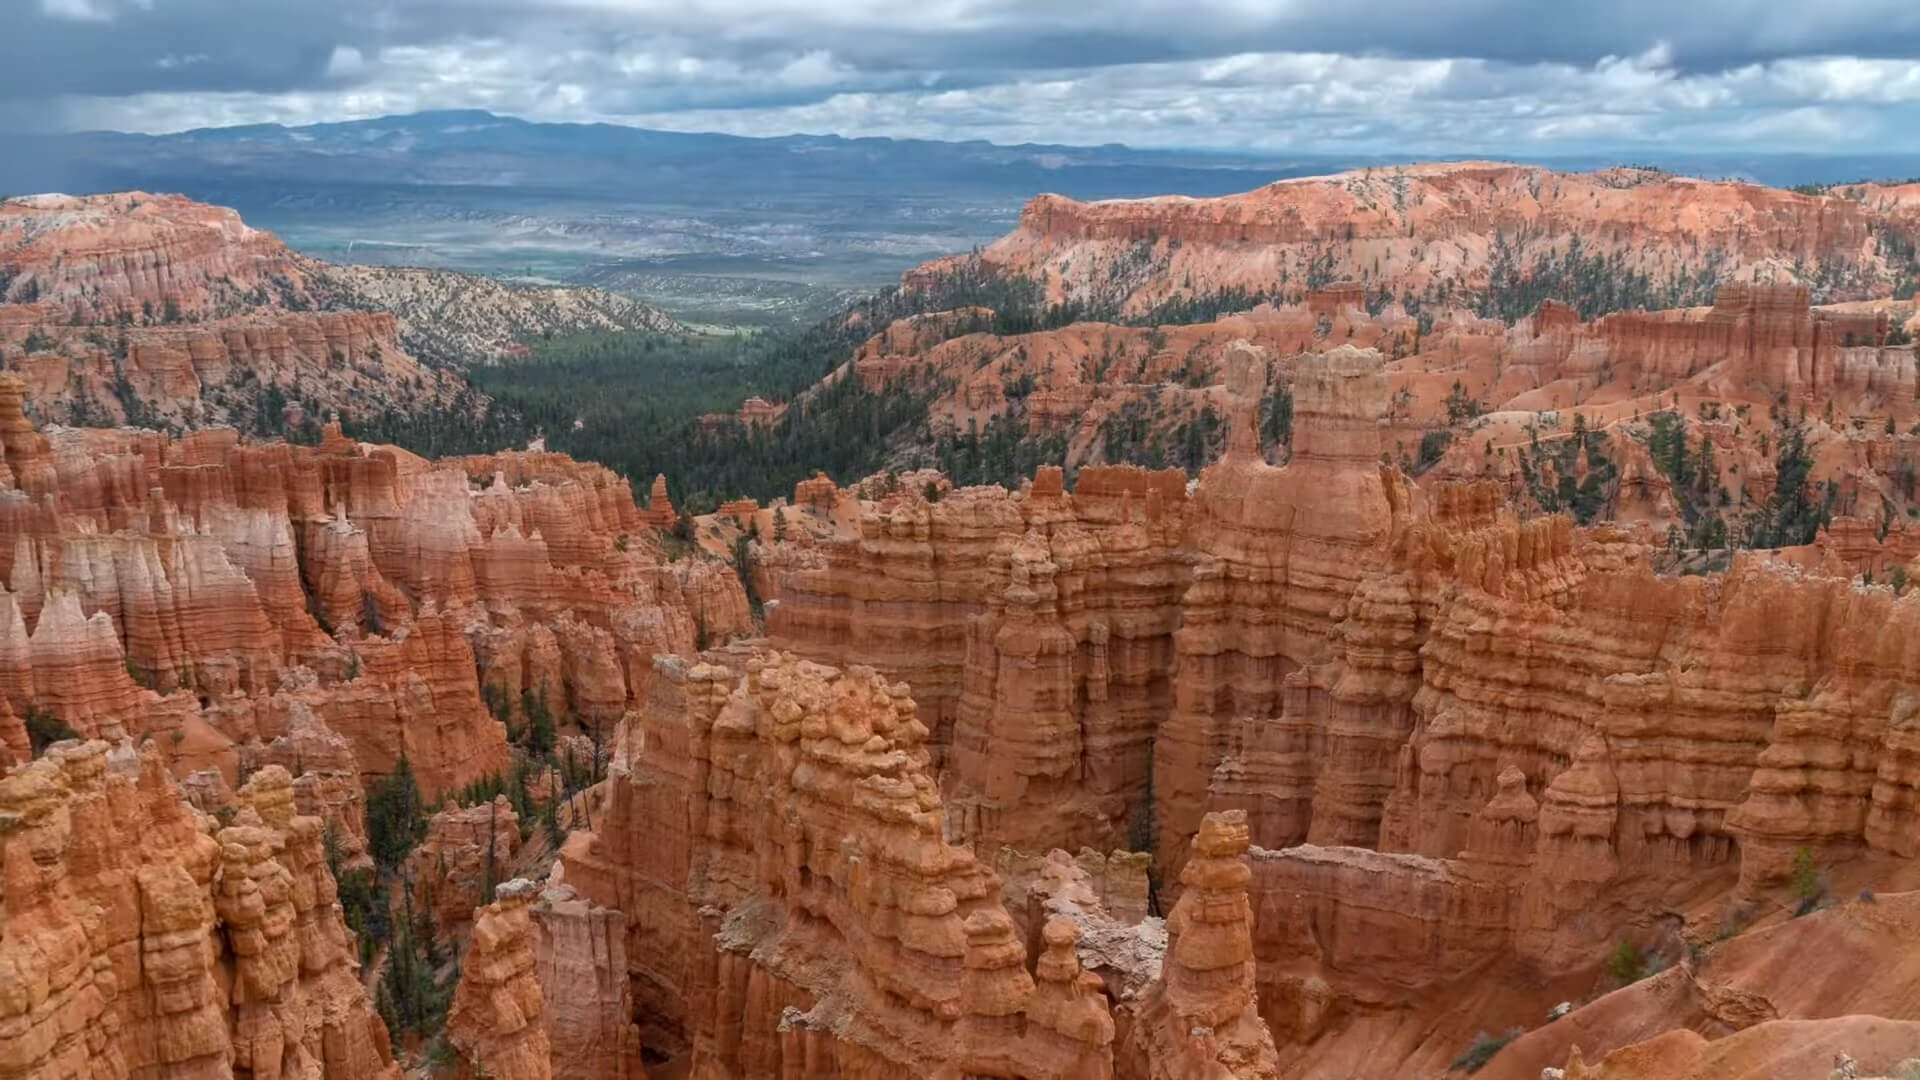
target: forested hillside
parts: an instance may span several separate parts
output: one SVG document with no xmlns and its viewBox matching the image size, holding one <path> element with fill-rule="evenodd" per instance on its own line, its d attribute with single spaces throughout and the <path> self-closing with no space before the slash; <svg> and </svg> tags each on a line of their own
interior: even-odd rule
<svg viewBox="0 0 1920 1080">
<path fill-rule="evenodd" d="M 1087 314 L 1074 308 L 1046 306 L 1032 281 L 986 274 L 968 263 L 919 290 L 885 290 L 803 330 L 732 335 L 606 331 L 529 340 L 530 356 L 518 363 L 472 369 L 467 377 L 493 401 L 492 408 L 456 408 L 425 415 L 388 412 L 348 420 L 348 431 L 364 440 L 391 441 L 428 454 L 479 452 L 544 433 L 550 448 L 608 465 L 641 483 L 664 471 L 677 504 L 699 509 L 742 494 L 764 499 L 785 493 L 817 469 L 838 476 L 857 476 L 885 466 L 890 449 L 923 447 L 926 465 L 948 455 L 961 463 L 980 457 L 961 434 L 959 446 L 942 452 L 926 426 L 928 390 L 864 391 L 855 380 L 841 380 L 808 396 L 770 426 L 750 430 L 737 423 L 701 425 L 702 414 L 730 412 L 749 396 L 791 402 L 851 358 L 855 349 L 878 329 L 906 316 L 967 307 L 992 308 L 994 317 L 964 328 L 1011 334 L 1069 324 Z M 1032 465 L 1003 433 L 989 441 L 1005 449 L 1003 466 L 973 468 L 978 482 L 1011 481 Z"/>
</svg>

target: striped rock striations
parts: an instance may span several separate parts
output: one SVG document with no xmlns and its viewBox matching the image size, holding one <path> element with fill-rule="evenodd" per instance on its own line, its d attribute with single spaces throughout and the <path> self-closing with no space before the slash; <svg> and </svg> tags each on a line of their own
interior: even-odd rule
<svg viewBox="0 0 1920 1080">
<path fill-rule="evenodd" d="M 889 507 L 869 508 L 856 539 L 826 546 L 824 568 L 793 570 L 767 620 L 772 640 L 829 662 L 865 662 L 913 686 L 936 760 L 942 764 L 950 836 L 980 848 L 1118 847 L 1143 810 L 1154 716 L 1166 699 L 1172 654 L 1169 644 L 1188 570 L 1177 551 L 1188 503 L 1182 475 L 1122 467 L 1084 469 L 1075 494 L 1064 493 L 1059 470 L 1045 468 L 1023 497 L 992 488 L 962 489 L 930 505 L 912 491 Z"/>
<path fill-rule="evenodd" d="M 228 1075 L 398 1078 L 385 1031 L 362 986 L 323 854 L 319 819 L 295 815 L 291 778 L 277 766 L 263 769 L 239 793 L 241 808 L 226 827 L 188 806 L 167 776 L 159 752 L 68 741 L 0 781 L 0 858 L 4 858 L 4 905 L 0 910 L 0 1065 L 9 1075 L 93 1077 L 216 1077 Z"/>
<path fill-rule="evenodd" d="M 1569 508 L 1557 495 L 1563 472 L 1577 484 L 1598 473 L 1599 490 L 1583 496 L 1578 512 L 1664 532 L 1672 524 L 1692 529 L 1702 509 L 1718 511 L 1739 536 L 1762 514 L 1778 474 L 1780 441 L 1795 426 L 1811 450 L 1815 485 L 1835 484 L 1836 515 L 1867 520 L 1876 540 L 1920 514 L 1914 479 L 1920 460 L 1911 431 L 1920 415 L 1911 335 L 1920 328 L 1915 301 L 1887 299 L 1816 305 L 1806 284 L 1731 282 L 1697 292 L 1694 307 L 1613 310 L 1585 321 L 1570 305 L 1551 298 L 1503 320 L 1432 298 L 1414 304 L 1351 284 L 1334 284 L 1201 322 L 1133 326 L 1086 322 L 1020 334 L 988 334 L 973 309 L 906 318 L 862 344 L 849 368 L 869 392 L 909 389 L 930 395 L 929 430 L 1007 427 L 1030 453 L 1060 460 L 1069 472 L 1114 461 L 1178 461 L 1195 471 L 1222 455 L 1234 397 L 1226 376 L 1243 344 L 1265 352 L 1270 386 L 1260 410 L 1262 455 L 1276 464 L 1288 459 L 1292 382 L 1304 357 L 1349 345 L 1386 354 L 1387 398 L 1379 415 L 1382 452 L 1423 484 L 1478 479 L 1498 481 L 1513 502 L 1549 513 Z M 1648 452 L 1661 418 L 1692 424 L 1688 450 L 1712 444 L 1712 483 L 1674 486 L 1675 459 Z M 1891 551 L 1859 551 L 1852 565 L 1885 571 Z M 1596 438 L 1581 454 L 1557 455 L 1582 429 Z M 822 505 L 817 488 L 796 491 L 795 506 Z"/>
<path fill-rule="evenodd" d="M 1383 460 L 1392 384 L 1384 356 L 1341 348 L 1291 364 L 1296 423 L 1292 460 L 1269 465 L 1250 432 L 1268 366 L 1251 350 L 1226 357 L 1236 423 L 1225 455 L 1192 488 L 1147 489 L 1144 474 L 1084 469 L 1072 494 L 1047 470 L 1021 495 L 960 491 L 932 505 L 908 495 L 869 509 L 855 536 L 827 545 L 825 569 L 789 573 L 769 629 L 783 649 L 838 663 L 867 653 L 886 675 L 926 689 L 925 726 L 952 726 L 937 764 L 949 839 L 1030 850 L 1085 845 L 1152 850 L 1160 905 L 1185 899 L 1192 838 L 1212 810 L 1246 814 L 1257 1003 L 1294 1075 L 1386 1074 L 1443 1066 L 1473 1034 L 1442 1003 L 1477 994 L 1492 1015 L 1530 1023 L 1542 1006 L 1512 988 L 1590 975 L 1621 937 L 1648 938 L 1665 912 L 1705 926 L 1785 897 L 1797 861 L 1856 868 L 1868 884 L 1911 872 L 1920 777 L 1915 741 L 1920 600 L 1807 564 L 1806 552 L 1737 552 L 1727 570 L 1705 575 L 1656 573 L 1654 546 L 1618 527 L 1577 528 L 1563 515 L 1519 517 L 1496 482 L 1414 482 Z M 1761 296 L 1732 291 L 1721 307 L 1754 328 Z M 1474 976 L 1493 968 L 1512 977 L 1481 992 Z"/>
<path fill-rule="evenodd" d="M 1131 1029 L 1133 1055 L 1144 1062 L 1144 1074 L 1150 1077 L 1248 1080 L 1276 1076 L 1277 1062 L 1272 1037 L 1256 1009 L 1252 910 L 1247 896 L 1251 873 L 1247 864 L 1248 834 L 1243 811 L 1209 813 L 1192 841 L 1192 853 L 1180 875 L 1184 890 L 1167 918 L 1168 949 L 1161 979 L 1150 988 Z"/>
<path fill-rule="evenodd" d="M 0 426 L 14 484 L 0 487 L 0 747 L 0 754 L 21 757 L 22 717 L 36 708 L 85 736 L 161 736 L 186 771 L 219 767 L 231 784 L 302 716 L 344 738 L 361 776 L 384 777 L 405 754 L 430 796 L 506 767 L 505 719 L 524 724 L 527 707 L 543 708 L 609 740 L 620 715 L 644 694 L 653 652 L 691 648 L 701 624 L 721 636 L 752 625 L 739 581 L 724 564 L 664 558 L 625 482 L 609 471 L 553 454 L 523 452 L 431 462 L 392 447 L 357 445 L 331 427 L 321 448 L 245 443 L 232 430 L 210 429 L 177 439 L 131 430 L 58 429 L 41 436 L 20 412 L 19 383 L 0 375 Z M 353 803 L 341 762 L 331 761 L 329 803 Z"/>
<path fill-rule="evenodd" d="M 498 884 L 495 900 L 472 911 L 473 931 L 446 1024 L 446 1039 L 459 1054 L 456 1077 L 510 1077 L 516 1080 L 549 1080 L 553 1073 L 552 1054 L 547 1036 L 542 987 L 538 980 L 529 904 L 539 887 L 523 878 Z"/>
<path fill-rule="evenodd" d="M 942 1032 L 958 1017 L 966 916 L 989 903 L 991 878 L 966 849 L 947 846 L 940 837 L 940 802 L 927 767 L 924 731 L 902 686 L 772 655 L 754 656 L 741 677 L 718 665 L 662 658 L 654 683 L 654 700 L 617 746 L 596 833 L 573 833 L 563 853 L 564 881 L 587 899 L 627 912 L 636 1005 L 663 1030 L 645 1032 L 648 1044 L 668 1048 L 676 1036 L 718 1075 L 775 1075 L 787 1056 L 826 1054 L 842 1071 L 917 1066 L 925 1073 L 937 1062 Z M 862 1030 L 835 1039 L 836 1013 L 868 1013 Z M 821 1017 L 817 1024 L 781 1017 L 786 1007 Z"/>
<path fill-rule="evenodd" d="M 1370 293 L 1429 295 L 1484 289 L 1501 256 L 1527 266 L 1542 256 L 1618 257 L 1610 276 L 1643 275 L 1654 289 L 1733 280 L 1772 279 L 1828 286 L 1836 299 L 1884 295 L 1909 259 L 1916 222 L 1910 209 L 1888 199 L 1858 200 L 1698 179 L 1633 168 L 1576 174 L 1487 161 L 1415 165 L 1285 180 L 1239 195 L 1202 199 L 1172 197 L 1083 203 L 1056 195 L 1039 195 L 1024 208 L 1018 228 L 979 253 L 986 268 L 1042 281 L 1051 299 L 1110 305 L 1132 315 L 1171 299 L 1242 289 L 1303 288 L 1316 274 L 1358 284 Z M 940 268 L 937 263 L 905 276 L 908 288 Z"/>
<path fill-rule="evenodd" d="M 943 840 L 945 809 L 931 772 L 926 730 L 904 688 L 860 667 L 842 670 L 757 649 L 708 654 L 722 664 L 661 657 L 651 705 L 623 732 L 594 830 L 571 835 L 556 875 L 580 896 L 627 913 L 626 955 L 647 1043 L 701 1076 L 979 1076 L 1033 1080 L 1094 1080 L 1179 1074 L 1159 1039 L 1122 1054 L 1121 1033 L 1159 974 L 1162 945 L 1108 915 L 1084 884 L 1049 908 L 1028 937 L 1001 902 L 999 882 L 969 850 Z M 1262 1021 L 1213 976 L 1227 953 L 1245 965 L 1253 953 L 1246 901 L 1245 829 L 1221 846 L 1221 872 L 1205 878 L 1219 903 L 1192 902 L 1192 931 L 1178 956 L 1195 974 L 1176 991 L 1184 1009 L 1238 1018 L 1250 1036 L 1180 1050 L 1223 1075 L 1266 1075 L 1238 1069 L 1241 1051 L 1256 1054 Z M 1119 960 L 1121 939 L 1135 943 L 1133 960 Z"/>
<path fill-rule="evenodd" d="M 934 426 L 985 427 L 997 419 L 1020 419 L 1029 438 L 1056 437 L 1065 440 L 1064 461 L 1069 466 L 1139 458 L 1153 435 L 1174 448 L 1186 443 L 1182 426 L 1210 422 L 1226 412 L 1228 401 L 1221 379 L 1229 352 L 1241 341 L 1267 351 L 1283 371 L 1292 357 L 1341 343 L 1401 354 L 1419 345 L 1421 323 L 1395 303 L 1382 309 L 1335 288 L 1308 290 L 1298 303 L 1267 304 L 1202 322 L 1145 327 L 1083 321 L 1055 329 L 1004 335 L 977 329 L 993 323 L 976 309 L 903 318 L 862 345 L 851 360 L 851 371 L 869 391 L 910 386 L 933 395 L 928 418 Z M 1446 326 L 1456 336 L 1486 352 L 1504 328 L 1498 321 L 1458 318 Z"/>
<path fill-rule="evenodd" d="M 0 346 L 9 352 L 8 368 L 22 376 L 42 414 L 75 422 L 164 420 L 187 424 L 249 422 L 277 429 L 285 418 L 304 422 L 325 411 L 401 409 L 451 404 L 465 387 L 456 375 L 420 364 L 402 347 L 397 319 L 384 311 L 329 310 L 356 303 L 329 274 L 331 268 L 295 254 L 271 234 L 245 226 L 235 212 L 178 197 L 135 192 L 84 197 L 38 196 L 0 202 Z M 305 415 L 268 415 L 292 396 Z"/>
<path fill-rule="evenodd" d="M 332 265 L 294 253 L 271 234 L 245 225 L 234 211 L 177 196 L 125 192 L 90 196 L 43 195 L 0 200 L 0 355 L 29 385 L 40 416 L 74 422 L 234 423 L 258 430 L 311 429 L 330 412 L 364 418 L 444 407 L 479 408 L 484 402 L 450 367 L 525 355 L 528 334 L 620 329 L 679 330 L 679 325 L 656 309 L 598 289 L 510 285 L 487 277 L 430 269 Z"/>
<path fill-rule="evenodd" d="M 530 910 L 533 923 L 537 978 L 544 996 L 544 1010 L 555 1080 L 639 1080 L 643 1076 L 640 1031 L 634 1020 L 635 1015 L 626 949 L 628 926 L 623 912 L 586 901 L 565 884 L 548 884 Z"/>
</svg>

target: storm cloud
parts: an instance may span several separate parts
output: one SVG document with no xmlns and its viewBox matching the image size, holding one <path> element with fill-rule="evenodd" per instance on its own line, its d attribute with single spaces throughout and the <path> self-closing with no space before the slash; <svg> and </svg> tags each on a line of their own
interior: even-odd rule
<svg viewBox="0 0 1920 1080">
<path fill-rule="evenodd" d="M 1609 5 L 1487 0 L 1138 0 L 1093 4 L 1063 0 L 681 0 L 0 0 L 0 125 L 44 129 L 103 127 L 152 131 L 253 122 L 307 123 L 427 109 L 480 107 L 535 119 L 593 120 L 752 134 L 802 132 L 1230 148 L 1354 148 L 1432 152 L 1650 145 L 1917 151 L 1920 140 L 1920 7 L 1909 0 L 1837 0 L 1816 6 L 1765 0 L 1624 0 Z"/>
</svg>

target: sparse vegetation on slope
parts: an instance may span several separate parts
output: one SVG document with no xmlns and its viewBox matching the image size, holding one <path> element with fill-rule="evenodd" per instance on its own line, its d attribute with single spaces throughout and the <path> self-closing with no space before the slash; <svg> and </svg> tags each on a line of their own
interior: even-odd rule
<svg viewBox="0 0 1920 1080">
<path fill-rule="evenodd" d="M 524 339 L 623 331 L 684 332 L 685 328 L 661 311 L 629 297 L 595 288 L 510 283 L 484 276 L 432 269 L 350 265 L 324 267 L 319 273 L 347 306 L 394 313 L 399 323 L 401 344 L 419 359 L 443 365 L 464 366 L 519 359 L 516 346 Z"/>
</svg>

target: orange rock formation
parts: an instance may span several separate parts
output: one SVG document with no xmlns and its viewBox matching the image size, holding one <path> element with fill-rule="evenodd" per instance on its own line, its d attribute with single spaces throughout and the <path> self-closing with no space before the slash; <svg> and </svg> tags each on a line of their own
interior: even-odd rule
<svg viewBox="0 0 1920 1080">
<path fill-rule="evenodd" d="M 1471 1034 L 1438 1006 L 1494 964 L 1534 984 L 1594 972 L 1614 941 L 1648 934 L 1672 904 L 1709 923 L 1740 905 L 1776 903 L 1800 853 L 1886 881 L 1908 872 L 1917 784 L 1906 729 L 1920 600 L 1764 554 L 1738 553 L 1727 572 L 1705 577 L 1656 574 L 1651 547 L 1614 528 L 1576 529 L 1565 517 L 1516 517 L 1495 484 L 1414 483 L 1383 461 L 1392 382 L 1387 358 L 1343 347 L 1291 365 L 1296 427 L 1291 462 L 1270 466 L 1249 436 L 1268 366 L 1255 351 L 1230 353 L 1225 380 L 1237 421 L 1226 455 L 1193 488 L 1137 471 L 1084 468 L 1072 494 L 1046 469 L 1024 495 L 965 490 L 931 505 L 910 497 L 869 509 L 855 536 L 828 547 L 825 569 L 791 573 L 768 626 L 778 646 L 835 663 L 860 657 L 913 686 L 940 757 L 948 836 L 978 845 L 1152 847 L 1163 902 L 1188 893 L 1186 844 L 1211 809 L 1244 810 L 1250 835 L 1258 1006 L 1294 1075 L 1385 1075 L 1444 1066 Z M 1484 998 L 1494 1020 L 1536 1021 L 1513 995 Z M 1732 292 L 1719 308 L 1753 325 L 1754 295 Z"/>
<path fill-rule="evenodd" d="M 579 894 L 629 913 L 626 953 L 650 1044 L 686 1055 L 694 1075 L 875 1077 L 901 1074 L 1075 1080 L 1172 1075 L 1271 1076 L 1275 1060 L 1262 1023 L 1249 1009 L 1252 983 L 1243 828 L 1223 818 L 1217 872 L 1194 871 L 1219 896 L 1212 904 L 1195 892 L 1170 962 L 1189 975 L 1161 989 L 1131 964 L 1111 976 L 1128 984 L 1125 1015 L 1142 1042 L 1122 1055 L 1104 973 L 1086 969 L 1075 943 L 1086 937 L 1097 957 L 1118 938 L 1142 942 L 1080 888 L 1036 928 L 1034 959 L 988 868 L 942 838 L 944 811 L 913 700 L 866 669 L 835 669 L 757 650 L 713 654 L 740 668 L 662 657 L 651 707 L 623 735 L 594 832 L 576 832 L 563 850 L 561 876 Z M 1145 1034 L 1203 1015 L 1221 1017 L 1220 1040 Z M 1133 999 L 1175 1001 L 1171 1012 L 1133 1015 Z M 1235 962 L 1245 977 L 1225 986 L 1216 973 Z"/>
<path fill-rule="evenodd" d="M 1544 1068 L 1565 1067 L 1568 1075 L 1641 1077 L 1650 1062 L 1658 1062 L 1661 1075 L 1723 1075 L 1762 1063 L 1775 1075 L 1820 1075 L 1839 1053 L 1854 1059 L 1859 1076 L 1896 1072 L 1900 1061 L 1920 1055 L 1909 1003 L 1920 980 L 1920 960 L 1910 946 L 1920 927 L 1920 893 L 1866 893 L 1803 916 L 1759 927 L 1694 950 L 1670 968 L 1605 995 L 1525 1035 L 1503 1050 L 1481 1074 L 1497 1080 L 1533 1080 Z"/>
<path fill-rule="evenodd" d="M 1162 980 L 1151 989 L 1132 1028 L 1133 1054 L 1144 1060 L 1146 1076 L 1219 1080 L 1275 1076 L 1277 1063 L 1270 1033 L 1255 1009 L 1255 969 L 1252 937 L 1253 921 L 1246 890 L 1252 876 L 1243 858 L 1249 844 L 1244 811 L 1208 814 L 1193 842 L 1193 854 L 1180 875 L 1185 889 L 1168 917 L 1168 951 Z"/>
<path fill-rule="evenodd" d="M 22 377 L 42 414 L 121 421 L 148 418 L 194 424 L 246 419 L 276 424 L 280 418 L 260 416 L 273 385 L 310 410 L 366 410 L 449 403 L 464 384 L 457 376 L 418 364 L 400 345 L 393 314 L 331 310 L 335 290 L 322 265 L 295 255 L 272 235 L 245 226 L 231 209 L 136 192 L 85 197 L 41 196 L 0 201 L 0 279 L 10 283 L 0 302 L 0 346 L 11 352 L 8 367 Z"/>
<path fill-rule="evenodd" d="M 474 928 L 447 1023 L 446 1037 L 460 1055 L 457 1077 L 511 1077 L 517 1080 L 550 1080 L 552 1068 L 541 987 L 537 979 L 529 904 L 539 887 L 522 878 L 499 884 L 495 901 L 473 912 Z"/>
<path fill-rule="evenodd" d="M 434 462 L 325 431 L 319 448 L 243 444 L 235 434 L 34 429 L 20 379 L 0 376 L 0 756 L 26 758 L 29 717 L 147 746 L 64 743 L 0 781 L 0 1013 L 21 1074 L 397 1074 L 353 968 L 318 839 L 329 824 L 360 863 L 363 784 L 407 759 L 431 795 L 505 767 L 506 729 L 541 709 L 578 722 L 568 744 L 613 751 L 544 888 L 504 877 L 519 829 L 505 802 L 440 813 L 412 861 L 413 903 L 449 932 L 473 922 L 447 1035 L 465 1076 L 631 1080 L 645 1049 L 694 1078 L 1079 1080 L 1440 1075 L 1479 1032 L 1522 1028 L 1484 1075 L 1645 1078 L 1824 1068 L 1891 1071 L 1915 1051 L 1914 898 L 1920 885 L 1920 600 L 1903 592 L 1920 547 L 1914 353 L 1893 340 L 1910 311 L 1876 301 L 1815 308 L 1805 275 L 1847 297 L 1885 284 L 1920 197 L 1896 188 L 1831 199 L 1619 170 L 1584 177 L 1469 163 L 1290 181 L 1238 198 L 1083 205 L 1045 196 L 981 262 L 1041 278 L 1051 297 L 1133 313 L 1223 288 L 1282 293 L 1294 301 L 1190 327 L 1073 326 L 1002 339 L 983 309 L 931 314 L 886 326 L 831 378 L 937 388 L 936 421 L 985 423 L 1013 413 L 1069 451 L 1019 491 L 951 487 L 933 473 L 800 483 L 791 506 L 725 505 L 722 536 L 760 528 L 749 556 L 772 640 L 690 655 L 698 638 L 752 627 L 738 578 L 718 559 L 665 560 L 651 531 L 677 520 L 661 477 L 645 510 L 612 472 L 538 450 Z M 122 214 L 146 224 L 57 265 L 21 241 L 36 299 L 0 305 L 0 344 L 41 332 L 49 311 L 93 320 L 173 305 L 131 350 L 159 358 L 257 289 L 311 289 L 275 244 L 222 217 L 180 226 L 177 207 L 39 199 L 7 213 L 81 231 Z M 1712 306 L 1580 318 L 1556 301 L 1511 325 L 1415 304 L 1437 291 L 1483 289 L 1496 261 L 1566 253 L 1575 241 L 1659 289 L 1725 278 Z M 1677 537 L 1710 508 L 1744 528 L 1810 491 L 1833 520 L 1813 544 L 1719 557 Z M 1100 464 L 1116 422 L 1198 424 L 1231 417 L 1199 475 Z M 1672 963 L 1610 993 L 1609 953 Z M 1287 393 L 1291 444 L 1263 446 L 1259 417 Z M 1692 422 L 1677 448 L 1655 446 L 1653 412 Z"/>
<path fill-rule="evenodd" d="M 430 818 L 426 836 L 407 858 L 402 875 L 413 890 L 411 910 L 430 913 L 436 933 L 450 940 L 472 917 L 477 904 L 491 895 L 512 864 L 520 839 L 519 820 L 504 794 L 487 803 L 444 809 Z"/>
<path fill-rule="evenodd" d="M 1469 291 L 1485 287 L 1500 244 L 1524 267 L 1546 252 L 1562 257 L 1576 240 L 1586 256 L 1619 256 L 1612 274 L 1640 273 L 1659 289 L 1706 271 L 1722 280 L 1786 279 L 1806 284 L 1838 271 L 1834 300 L 1884 294 L 1904 264 L 1897 241 L 1920 227 L 1909 207 L 1895 199 L 1852 200 L 1623 168 L 1579 175 L 1500 163 L 1466 162 L 1375 169 L 1282 181 L 1245 194 L 1212 199 L 1138 199 L 1088 204 L 1046 194 L 1027 204 L 1017 229 L 980 253 L 984 267 L 1039 278 L 1053 298 L 1112 304 L 1131 314 L 1166 300 L 1233 289 L 1302 291 L 1320 276 L 1357 283 L 1370 292 L 1429 294 L 1444 286 Z M 939 269 L 937 265 L 906 276 L 908 287 Z"/>
<path fill-rule="evenodd" d="M 394 448 L 357 445 L 334 431 L 321 449 L 241 443 L 231 430 L 205 430 L 175 441 L 147 432 L 62 429 L 43 437 L 21 416 L 18 380 L 0 375 L 0 426 L 13 486 L 0 489 L 0 638 L 1 754 L 20 755 L 20 718 L 36 707 L 85 735 L 162 737 L 184 768 L 221 767 L 233 783 L 241 760 L 308 723 L 343 737 L 355 760 L 345 763 L 315 744 L 313 754 L 287 753 L 332 776 L 314 796 L 340 809 L 357 800 L 349 773 L 383 777 L 404 753 L 430 796 L 506 767 L 505 730 L 488 705 L 520 723 L 523 702 L 537 702 L 607 739 L 627 706 L 643 694 L 655 651 L 691 648 L 701 620 L 717 636 L 751 625 L 744 594 L 729 567 L 704 560 L 667 561 L 649 538 L 627 484 L 609 471 L 558 455 L 514 452 L 433 463 Z"/>
<path fill-rule="evenodd" d="M 4 859 L 4 930 L 0 942 L 0 1064 L 10 1075 L 115 1077 L 227 1075 L 399 1078 L 384 1027 L 369 1005 L 323 859 L 319 819 L 295 815 L 291 778 L 279 767 L 264 768 L 238 793 L 243 809 L 223 828 L 190 807 L 167 777 L 159 752 L 68 742 L 0 779 L 0 858 Z"/>
<path fill-rule="evenodd" d="M 635 1022 L 626 945 L 628 927 L 623 913 L 582 900 L 568 885 L 548 885 L 532 908 L 537 978 L 542 991 L 555 1080 L 638 1080 L 642 1077 L 640 1032 Z"/>
</svg>

